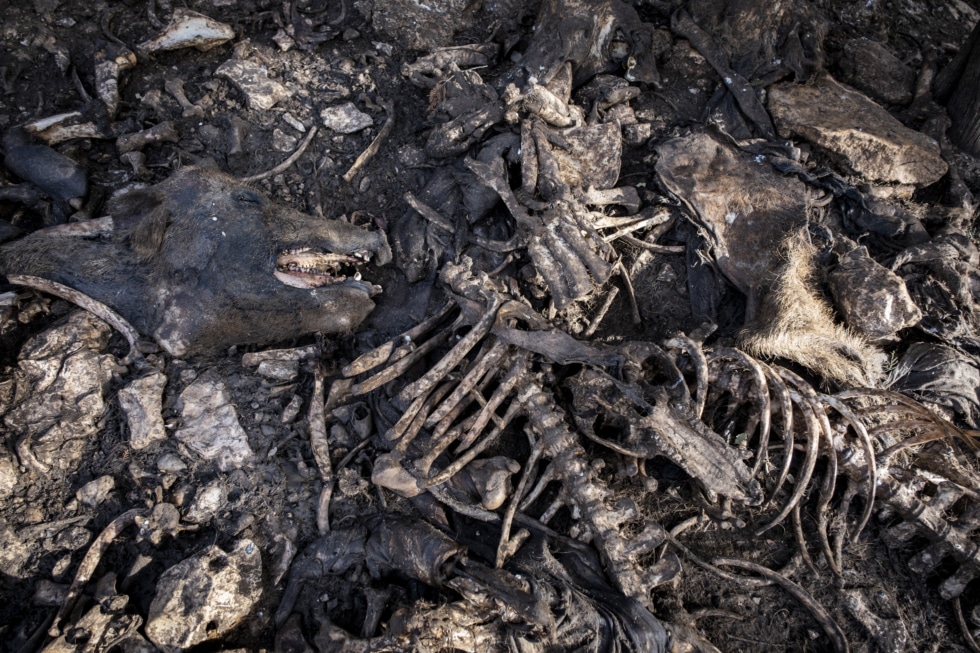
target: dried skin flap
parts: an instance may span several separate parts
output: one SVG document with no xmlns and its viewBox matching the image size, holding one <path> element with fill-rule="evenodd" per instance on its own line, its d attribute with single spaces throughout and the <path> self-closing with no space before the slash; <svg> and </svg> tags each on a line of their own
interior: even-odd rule
<svg viewBox="0 0 980 653">
<path fill-rule="evenodd" d="M 685 137 L 672 139 L 657 147 L 659 157 L 656 170 L 665 187 L 688 206 L 692 215 L 706 235 L 719 269 L 738 289 L 750 297 L 754 295 L 778 262 L 779 245 L 786 235 L 806 223 L 805 188 L 801 181 L 776 174 L 768 165 L 733 151 L 706 134 L 695 134 Z"/>
<path fill-rule="evenodd" d="M 560 132 L 561 136 L 568 148 L 552 147 L 552 153 L 558 162 L 561 181 L 574 188 L 586 188 L 590 186 L 596 189 L 608 189 L 614 187 L 619 177 L 622 158 L 622 142 L 619 125 L 612 123 L 573 128 Z"/>
</svg>

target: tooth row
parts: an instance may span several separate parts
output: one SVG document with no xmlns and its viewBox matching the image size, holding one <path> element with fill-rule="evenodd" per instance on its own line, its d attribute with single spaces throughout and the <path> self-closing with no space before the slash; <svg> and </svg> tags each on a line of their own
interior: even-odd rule
<svg viewBox="0 0 980 653">
<path fill-rule="evenodd" d="M 314 275 L 319 275 L 332 276 L 335 270 L 322 270 L 317 268 L 307 267 L 302 267 L 295 263 L 291 263 L 285 266 L 279 266 L 279 269 L 290 272 L 297 272 Z"/>
</svg>

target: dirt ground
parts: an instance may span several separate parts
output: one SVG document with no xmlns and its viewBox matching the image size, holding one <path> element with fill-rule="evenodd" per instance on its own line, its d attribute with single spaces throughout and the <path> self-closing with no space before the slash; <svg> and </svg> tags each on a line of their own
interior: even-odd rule
<svg viewBox="0 0 980 653">
<path fill-rule="evenodd" d="M 148 641 L 81 634 L 73 641 L 47 636 L 53 623 L 70 632 L 100 600 L 116 629 L 142 632 L 165 570 L 214 546 L 226 552 L 246 540 L 262 554 L 259 587 L 237 589 L 254 603 L 232 629 L 192 650 L 336 650 L 315 639 L 319 615 L 354 635 L 378 636 L 400 606 L 447 606 L 460 594 L 395 574 L 377 578 L 361 567 L 307 581 L 296 600 L 298 622 L 276 623 L 293 564 L 318 536 L 317 512 L 323 484 L 310 438 L 312 398 L 339 378 L 344 365 L 430 316 L 447 297 L 433 268 L 413 277 L 396 255 L 396 264 L 366 267 L 364 276 L 384 289 L 371 316 L 351 333 L 229 348 L 219 355 L 177 358 L 160 351 L 146 355 L 150 366 L 163 371 L 162 412 L 165 435 L 138 449 L 119 394 L 145 371 L 121 363 L 129 347 L 121 336 L 61 299 L 8 284 L 0 286 L 0 473 L 0 651 L 156 650 Z M 430 90 L 414 84 L 402 70 L 424 54 L 381 0 L 287 2 L 260 0 L 112 1 L 0 0 L 0 131 L 92 106 L 99 52 L 122 43 L 132 50 L 159 33 L 175 8 L 185 6 L 233 27 L 234 38 L 207 51 L 189 48 L 143 54 L 119 77 L 120 106 L 102 138 L 73 138 L 53 146 L 85 170 L 89 193 L 77 207 L 42 194 L 27 203 L 0 196 L 0 218 L 26 232 L 61 222 L 102 216 L 109 197 L 132 184 L 155 185 L 181 167 L 209 162 L 238 179 L 266 172 L 286 160 L 319 127 L 295 163 L 250 185 L 273 200 L 318 218 L 341 219 L 390 233 L 412 214 L 404 195 L 419 195 L 442 164 L 425 150 L 434 122 Z M 840 627 L 852 651 L 969 651 L 953 603 L 941 598 L 939 585 L 956 570 L 952 563 L 916 573 L 908 562 L 929 544 L 919 535 L 902 540 L 892 535 L 899 517 L 878 510 L 858 541 L 844 544 L 844 569 L 836 576 L 820 556 L 813 571 L 793 560 L 796 544 L 789 520 L 757 537 L 751 524 L 715 523 L 682 468 L 658 457 L 647 462 L 644 476 L 632 474 L 629 459 L 588 440 L 583 446 L 614 493 L 634 499 L 644 518 L 663 525 L 700 559 L 740 558 L 774 569 L 797 565 L 794 578 Z M 785 588 L 723 579 L 681 555 L 682 572 L 652 591 L 656 617 L 693 628 L 721 651 L 834 651 L 822 625 Z M 832 75 L 855 86 L 878 71 L 847 69 L 845 43 L 860 37 L 880 43 L 914 73 L 932 56 L 941 68 L 951 60 L 980 16 L 979 0 L 813 0 L 812 7 L 827 20 L 824 63 Z M 671 28 L 671 1 L 639 3 L 639 18 L 657 28 L 659 85 L 635 82 L 638 93 L 630 103 L 644 137 L 623 143 L 619 184 L 636 186 L 643 206 L 655 205 L 663 192 L 654 171 L 660 143 L 705 120 L 705 109 L 721 82 L 717 72 Z M 626 290 L 619 292 L 593 334 L 585 333 L 603 297 L 584 301 L 552 322 L 577 337 L 611 345 L 637 340 L 660 341 L 702 325 L 692 310 L 686 246 L 694 231 L 679 221 L 656 241 L 664 248 L 650 253 L 626 244 L 617 245 L 630 272 L 642 321 L 636 324 Z M 329 514 L 334 531 L 384 512 L 421 513 L 420 506 L 370 483 L 381 446 L 352 427 L 356 419 L 326 414 L 336 483 Z M 478 70 L 485 81 L 505 76 L 531 40 L 537 5 L 448 2 L 457 17 L 440 45 L 486 43 L 503 22 L 512 21 L 508 54 Z M 251 456 L 245 464 L 225 464 L 174 435 L 187 426 L 187 391 L 195 387 L 232 405 Z M 50 380 L 74 364 L 89 390 L 65 386 L 47 405 L 57 426 L 34 439 L 39 466 L 24 461 L 15 422 L 30 399 L 27 379 Z M 234 57 L 257 66 L 284 90 L 273 106 L 264 109 L 218 68 Z M 732 347 L 746 317 L 746 295 L 723 283 L 712 344 Z M 145 146 L 140 170 L 120 158 L 116 137 L 148 128 L 171 120 L 177 138 Z M 947 181 L 900 193 L 906 211 L 927 217 L 946 201 Z M 349 102 L 367 118 L 368 127 L 346 134 L 325 126 L 321 111 Z M 309 356 L 294 367 L 259 366 L 266 350 L 318 346 L 322 380 Z M 71 613 L 57 613 L 89 550 L 104 550 Z M 980 603 L 974 582 L 957 601 L 969 631 L 980 629 Z M 967 190 L 980 197 L 980 164 L 959 151 L 955 162 Z M 343 176 L 391 120 L 375 156 L 348 181 Z M 513 428 L 492 453 L 528 452 L 519 428 Z M 474 522 L 467 522 L 470 556 L 490 560 Z M 881 103 L 912 129 L 924 128 L 906 105 Z M 379 630 L 362 633 L 362 622 L 382 594 Z M 856 618 L 853 604 L 863 601 L 877 617 L 878 632 Z M 573 517 L 559 512 L 549 527 L 574 538 Z M 161 526 L 163 504 L 179 508 L 179 522 Z M 183 106 L 165 84 L 178 79 L 191 105 Z M 884 349 L 894 362 L 909 344 L 898 339 Z M 803 509 L 807 529 L 818 509 L 811 495 Z M 5 168 L 1 184 L 9 188 L 23 180 Z M 104 543 L 98 538 L 113 523 L 120 530 Z M 113 521 L 133 510 L 145 511 L 127 522 Z M 122 595 L 129 603 L 105 607 Z"/>
</svg>

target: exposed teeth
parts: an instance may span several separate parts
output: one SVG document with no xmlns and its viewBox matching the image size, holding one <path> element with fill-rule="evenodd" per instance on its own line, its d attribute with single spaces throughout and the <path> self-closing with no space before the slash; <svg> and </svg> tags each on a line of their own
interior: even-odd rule
<svg viewBox="0 0 980 653">
<path fill-rule="evenodd" d="M 366 250 L 360 250 L 348 255 L 319 252 L 308 247 L 296 247 L 284 251 L 278 256 L 275 274 L 276 278 L 283 283 L 293 287 L 310 289 L 345 282 L 349 277 L 341 273 L 342 266 L 357 266 L 370 260 L 371 254 Z M 361 280 L 361 274 L 355 270 L 352 279 Z"/>
</svg>

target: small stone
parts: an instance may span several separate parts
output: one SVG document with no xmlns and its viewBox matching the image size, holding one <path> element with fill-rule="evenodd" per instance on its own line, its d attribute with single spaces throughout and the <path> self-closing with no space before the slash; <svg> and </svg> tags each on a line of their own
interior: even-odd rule
<svg viewBox="0 0 980 653">
<path fill-rule="evenodd" d="M 186 464 L 178 455 L 171 453 L 166 453 L 157 458 L 157 469 L 163 473 L 176 474 L 184 471 L 188 468 Z"/>
<path fill-rule="evenodd" d="M 227 497 L 227 491 L 220 479 L 216 479 L 198 491 L 183 517 L 186 522 L 202 524 L 211 520 L 225 505 Z"/>
<path fill-rule="evenodd" d="M 157 441 L 167 439 L 162 416 L 162 398 L 167 379 L 163 373 L 155 371 L 149 375 L 135 380 L 118 392 L 119 405 L 126 416 L 130 434 L 130 446 L 136 450 L 142 449 Z"/>
<path fill-rule="evenodd" d="M 769 88 L 768 106 L 780 136 L 786 138 L 801 138 L 826 151 L 849 171 L 873 181 L 926 186 L 939 180 L 948 170 L 936 141 L 921 133 L 907 128 L 880 106 L 858 91 L 840 84 L 827 74 L 822 74 L 808 84 L 780 83 Z"/>
<path fill-rule="evenodd" d="M 82 486 L 75 494 L 76 499 L 82 504 L 90 508 L 95 508 L 106 500 L 109 494 L 115 487 L 115 482 L 113 477 L 104 475 Z"/>
<path fill-rule="evenodd" d="M 285 86 L 274 80 L 270 79 L 266 68 L 256 62 L 232 58 L 225 62 L 215 71 L 215 75 L 225 77 L 245 95 L 248 107 L 255 110 L 266 110 L 270 109 L 283 99 L 290 97 L 291 93 Z"/>
<path fill-rule="evenodd" d="M 320 116 L 325 126 L 334 131 L 343 134 L 355 133 L 373 125 L 373 119 L 367 114 L 358 110 L 353 103 L 348 102 L 341 105 L 326 108 L 321 111 Z"/>
<path fill-rule="evenodd" d="M 290 113 L 287 112 L 283 114 L 283 121 L 293 128 L 301 133 L 305 133 L 307 130 L 305 125 L 298 119 Z"/>
<path fill-rule="evenodd" d="M 145 627 L 146 637 L 161 649 L 185 649 L 207 641 L 220 639 L 250 615 L 262 592 L 262 566 L 259 548 L 250 540 L 242 539 L 227 553 L 214 545 L 166 570 L 157 581 L 157 592 L 150 606 Z"/>
<path fill-rule="evenodd" d="M 285 153 L 291 152 L 295 150 L 298 139 L 294 136 L 287 134 L 277 127 L 273 130 L 272 146 L 274 150 Z"/>
<path fill-rule="evenodd" d="M 623 125 L 623 140 L 629 146 L 640 146 L 646 143 L 650 138 L 652 134 L 652 126 L 646 123 Z"/>
</svg>

